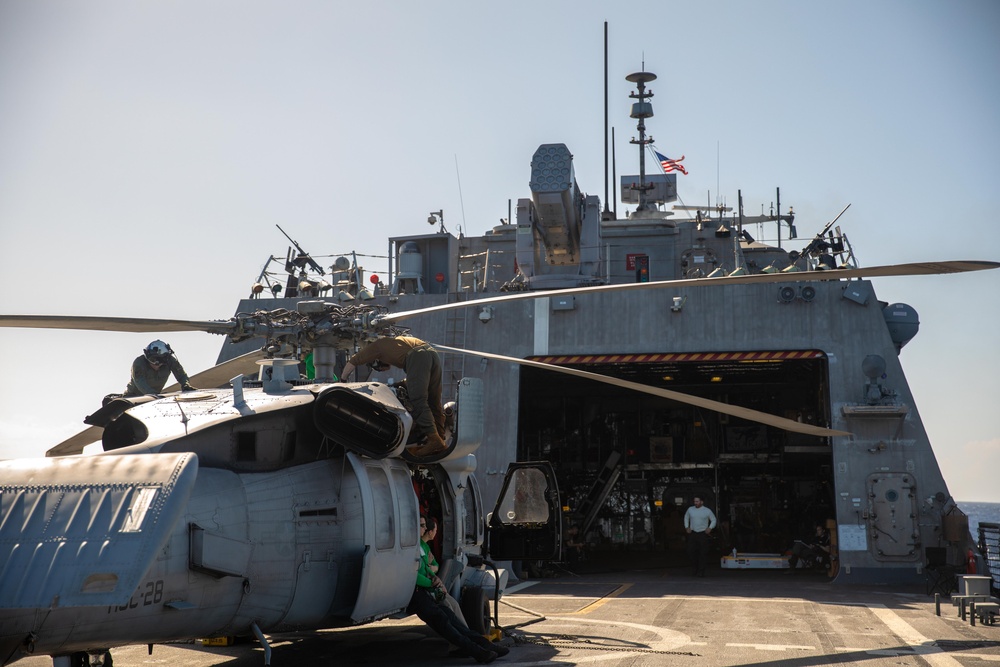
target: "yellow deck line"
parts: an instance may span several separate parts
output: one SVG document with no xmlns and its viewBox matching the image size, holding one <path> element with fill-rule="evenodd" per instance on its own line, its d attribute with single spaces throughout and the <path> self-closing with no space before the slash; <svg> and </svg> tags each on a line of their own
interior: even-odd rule
<svg viewBox="0 0 1000 667">
<path fill-rule="evenodd" d="M 608 601 L 617 597 L 634 585 L 630 583 L 621 585 L 616 589 L 607 595 L 580 609 L 574 612 L 571 612 L 567 615 L 581 615 L 586 614 L 602 606 Z"/>
</svg>

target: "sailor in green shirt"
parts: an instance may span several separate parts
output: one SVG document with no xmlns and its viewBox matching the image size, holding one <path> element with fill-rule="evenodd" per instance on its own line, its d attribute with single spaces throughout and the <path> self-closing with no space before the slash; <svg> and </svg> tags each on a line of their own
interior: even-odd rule
<svg viewBox="0 0 1000 667">
<path fill-rule="evenodd" d="M 313 381 L 316 377 L 316 373 L 314 361 L 314 353 L 310 351 L 304 359 L 304 362 L 306 374 L 306 378 Z M 338 382 L 339 378 L 334 374 L 330 381 L 333 382 Z"/>
<path fill-rule="evenodd" d="M 495 645 L 485 637 L 471 630 L 451 609 L 444 599 L 450 598 L 443 583 L 433 571 L 429 546 L 422 539 L 422 553 L 416 579 L 416 585 L 407 610 L 415 614 L 442 637 L 481 664 L 491 663 L 499 656 L 506 655 L 509 651 L 505 646 Z M 430 525 L 429 520 L 420 519 L 422 524 Z"/>
<path fill-rule="evenodd" d="M 458 601 L 448 593 L 444 584 L 440 578 L 436 576 L 439 566 L 429 544 L 435 539 L 438 527 L 436 520 L 432 516 L 425 519 L 421 517 L 420 524 L 422 533 L 421 538 L 422 557 L 421 566 L 418 570 L 417 585 L 431 590 L 438 603 L 445 605 L 453 612 L 462 625 L 468 626 Z"/>
</svg>

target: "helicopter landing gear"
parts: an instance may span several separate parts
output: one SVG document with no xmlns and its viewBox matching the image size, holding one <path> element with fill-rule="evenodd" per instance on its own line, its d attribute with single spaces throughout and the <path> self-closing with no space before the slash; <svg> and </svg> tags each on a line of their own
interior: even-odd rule
<svg viewBox="0 0 1000 667">
<path fill-rule="evenodd" d="M 66 655 L 53 656 L 53 667 L 113 667 L 113 660 L 109 650 L 91 652 L 81 651 Z"/>
<path fill-rule="evenodd" d="M 469 629 L 485 636 L 489 633 L 492 623 L 492 618 L 490 608 L 490 601 L 483 589 L 479 587 L 466 587 L 461 596 L 460 606 Z"/>
</svg>

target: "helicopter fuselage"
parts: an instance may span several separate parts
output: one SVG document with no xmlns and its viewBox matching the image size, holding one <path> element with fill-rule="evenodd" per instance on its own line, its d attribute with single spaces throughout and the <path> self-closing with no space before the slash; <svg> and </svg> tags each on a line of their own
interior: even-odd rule
<svg viewBox="0 0 1000 667">
<path fill-rule="evenodd" d="M 444 529 L 440 556 L 453 594 L 460 598 L 466 585 L 492 597 L 497 580 L 469 566 L 465 550 L 478 550 L 484 537 L 477 484 L 470 481 L 479 429 L 466 427 L 440 462 L 414 462 L 399 457 L 409 432 L 410 416 L 385 384 L 246 387 L 238 381 L 235 389 L 170 396 L 131 407 L 107 426 L 102 455 L 5 462 L 0 543 L 6 564 L 0 576 L 0 659 L 4 663 L 27 654 L 68 655 L 136 643 L 154 643 L 186 638 L 337 627 L 364 623 L 405 611 L 412 593 L 421 552 L 418 518 L 422 509 L 437 514 Z M 481 414 L 479 385 L 473 380 L 461 394 L 473 418 Z M 366 452 L 357 450 L 367 431 Z"/>
</svg>

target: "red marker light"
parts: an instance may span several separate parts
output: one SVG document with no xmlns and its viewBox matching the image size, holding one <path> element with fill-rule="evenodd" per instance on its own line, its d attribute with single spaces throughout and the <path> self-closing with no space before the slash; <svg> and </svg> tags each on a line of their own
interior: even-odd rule
<svg viewBox="0 0 1000 667">
<path fill-rule="evenodd" d="M 378 284 L 380 280 L 377 274 L 372 274 L 369 279 L 370 281 L 373 285 L 377 285 Z"/>
<path fill-rule="evenodd" d="M 444 274 L 440 272 L 436 274 L 435 279 L 437 282 L 442 283 L 445 281 L 445 276 Z"/>
</svg>

